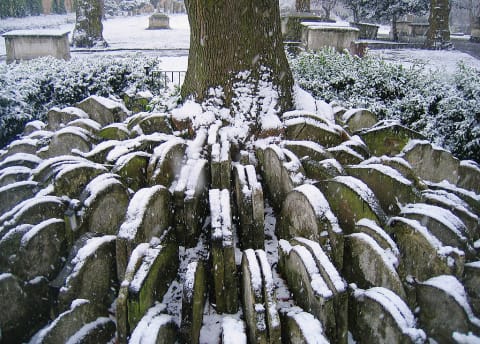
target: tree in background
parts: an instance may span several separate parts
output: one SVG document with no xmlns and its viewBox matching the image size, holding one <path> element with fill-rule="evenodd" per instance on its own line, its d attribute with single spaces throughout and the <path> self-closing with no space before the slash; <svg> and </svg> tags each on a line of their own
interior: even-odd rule
<svg viewBox="0 0 480 344">
<path fill-rule="evenodd" d="M 470 0 L 470 26 L 471 36 L 470 41 L 480 43 L 480 2 L 477 0 Z"/>
<path fill-rule="evenodd" d="M 313 0 L 312 3 L 312 5 L 316 7 L 313 8 L 316 8 L 321 7 L 324 13 L 324 17 L 328 19 L 330 19 L 332 10 L 336 6 L 337 2 L 337 0 Z"/>
<path fill-rule="evenodd" d="M 23 17 L 31 15 L 37 15 L 41 14 L 43 10 L 41 0 L 0 0 L 0 18 L 13 17 Z"/>
<path fill-rule="evenodd" d="M 52 13 L 62 14 L 66 13 L 66 10 L 64 0 L 53 0 L 51 10 Z"/>
<path fill-rule="evenodd" d="M 103 37 L 103 27 L 102 20 L 104 13 L 104 9 L 103 0 L 78 0 L 76 6 L 76 22 L 71 44 L 76 47 L 86 48 L 97 47 L 105 47 L 107 44 Z"/>
<path fill-rule="evenodd" d="M 296 0 L 296 11 L 299 12 L 310 12 L 310 0 Z"/>
<path fill-rule="evenodd" d="M 352 11 L 354 22 L 360 22 L 368 17 L 369 13 L 369 7 L 372 7 L 368 4 L 373 0 L 342 0 L 342 1 L 345 6 L 346 7 Z"/>
<path fill-rule="evenodd" d="M 447 49 L 452 47 L 452 44 L 450 40 L 449 17 L 451 8 L 449 0 L 431 0 L 430 6 L 429 27 L 427 34 L 426 40 L 424 46 L 429 49 Z"/>
<path fill-rule="evenodd" d="M 244 99 L 238 92 L 240 87 L 249 94 L 251 102 L 244 114 L 254 120 L 258 119 L 262 112 L 269 110 L 262 107 L 268 105 L 269 109 L 277 113 L 290 109 L 292 105 L 292 95 L 293 79 L 284 50 L 280 25 L 279 0 L 246 0 L 224 1 L 185 0 L 190 26 L 190 48 L 187 73 L 181 92 L 183 97 L 193 96 L 200 102 L 212 97 L 212 90 L 221 91 L 224 105 L 232 110 L 236 107 L 245 109 L 245 104 L 236 103 Z"/>
</svg>

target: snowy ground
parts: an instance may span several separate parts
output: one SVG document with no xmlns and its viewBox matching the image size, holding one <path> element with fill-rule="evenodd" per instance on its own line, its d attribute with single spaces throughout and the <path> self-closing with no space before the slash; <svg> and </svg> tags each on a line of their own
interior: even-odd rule
<svg viewBox="0 0 480 344">
<path fill-rule="evenodd" d="M 108 54 L 124 54 L 129 51 L 142 51 L 146 54 L 154 54 L 162 57 L 164 70 L 187 70 L 189 39 L 189 28 L 187 15 L 171 15 L 170 20 L 171 30 L 147 30 L 149 14 L 131 17 L 116 17 L 107 19 L 104 23 L 104 37 L 111 46 L 105 51 L 95 53 Z M 370 50 L 371 54 L 379 56 L 394 63 L 400 63 L 409 66 L 417 62 L 425 64 L 426 68 L 443 70 L 449 73 L 453 73 L 458 62 L 462 61 L 467 64 L 480 69 L 480 61 L 469 55 L 458 51 L 429 51 L 417 49 L 399 49 L 395 50 Z M 53 15 L 16 19 L 8 19 L 0 21 L 0 33 L 15 29 L 56 28 L 69 30 L 73 33 L 74 23 L 74 15 Z M 0 38 L 0 62 L 5 59 L 5 41 Z M 92 58 L 91 53 L 87 53 L 80 50 L 72 50 L 72 56 L 80 56 Z M 381 33 L 388 32 L 388 26 L 381 26 Z"/>
</svg>

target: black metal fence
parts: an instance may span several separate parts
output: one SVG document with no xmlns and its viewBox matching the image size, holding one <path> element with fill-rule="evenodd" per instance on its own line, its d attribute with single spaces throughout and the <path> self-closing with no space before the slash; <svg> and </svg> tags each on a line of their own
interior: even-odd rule
<svg viewBox="0 0 480 344">
<path fill-rule="evenodd" d="M 159 89 L 165 87 L 170 83 L 179 87 L 183 84 L 184 78 L 185 80 L 186 71 L 162 70 L 151 70 L 149 67 L 145 67 L 145 71 L 147 76 L 151 77 L 151 85 Z"/>
</svg>

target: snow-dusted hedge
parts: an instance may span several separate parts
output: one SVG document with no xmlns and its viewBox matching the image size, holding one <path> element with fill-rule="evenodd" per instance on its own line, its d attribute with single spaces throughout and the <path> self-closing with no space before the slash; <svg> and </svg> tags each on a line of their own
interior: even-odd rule
<svg viewBox="0 0 480 344">
<path fill-rule="evenodd" d="M 150 79 L 146 77 L 144 67 L 148 65 L 153 68 L 159 63 L 158 59 L 141 55 L 130 55 L 126 57 L 112 56 L 95 56 L 95 58 L 74 58 L 69 61 L 58 60 L 50 57 L 37 59 L 19 64 L 0 64 L 0 147 L 4 146 L 18 134 L 22 132 L 24 124 L 30 120 L 43 119 L 47 111 L 54 106 L 64 107 L 69 106 L 91 95 L 110 96 L 121 96 L 126 90 L 143 90 L 149 88 Z"/>
<path fill-rule="evenodd" d="M 290 60 L 292 69 L 297 82 L 316 97 L 329 101 L 336 101 L 346 107 L 364 107 L 370 109 L 383 119 L 398 119 L 403 124 L 426 135 L 430 140 L 450 150 L 459 158 L 480 161 L 480 71 L 464 65 L 460 64 L 453 78 L 447 76 L 440 71 L 431 74 L 421 65 L 415 65 L 409 68 L 385 62 L 378 57 L 368 56 L 360 58 L 326 49 L 316 53 L 304 53 Z"/>
</svg>

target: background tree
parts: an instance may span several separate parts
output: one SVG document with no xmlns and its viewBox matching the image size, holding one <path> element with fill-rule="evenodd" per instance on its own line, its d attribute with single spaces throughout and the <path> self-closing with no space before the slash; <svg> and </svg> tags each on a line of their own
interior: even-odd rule
<svg viewBox="0 0 480 344">
<path fill-rule="evenodd" d="M 451 48 L 452 46 L 450 39 L 449 18 L 451 6 L 450 8 L 450 0 L 431 0 L 430 9 L 429 24 L 429 28 L 426 36 L 425 47 L 431 49 L 442 49 Z"/>
<path fill-rule="evenodd" d="M 280 26 L 279 7 L 279 0 L 241 0 L 229 1 L 185 0 L 190 26 L 190 48 L 187 73 L 182 89 L 182 97 L 193 95 L 199 102 L 207 99 L 212 88 L 222 88 L 224 95 L 224 104 L 231 109 L 242 105 L 236 103 L 236 84 L 248 85 L 248 92 L 253 100 L 249 110 L 254 118 L 262 113 L 263 100 L 274 91 L 279 97 L 274 111 L 283 111 L 291 108 L 293 79 L 284 50 Z M 266 83 L 270 89 L 266 92 Z"/>
<path fill-rule="evenodd" d="M 368 17 L 369 12 L 368 8 L 369 6 L 368 5 L 371 0 L 342 0 L 342 2 L 346 8 L 350 9 L 352 12 L 354 20 L 354 22 L 360 22 Z"/>
<path fill-rule="evenodd" d="M 296 0 L 296 11 L 299 12 L 310 12 L 310 0 Z"/>
<path fill-rule="evenodd" d="M 104 12 L 103 0 L 78 0 L 76 5 L 76 22 L 71 44 L 76 47 L 81 47 L 88 48 L 96 46 L 107 46 L 107 44 L 103 37 L 103 27 L 102 20 Z"/>
<path fill-rule="evenodd" d="M 64 0 L 53 0 L 51 9 L 52 13 L 62 14 L 66 13 L 65 5 Z"/>
<path fill-rule="evenodd" d="M 320 7 L 323 11 L 324 15 L 324 17 L 328 19 L 331 17 L 331 13 L 333 9 L 336 5 L 337 4 L 337 0 L 313 0 L 311 4 L 316 8 Z"/>
</svg>

